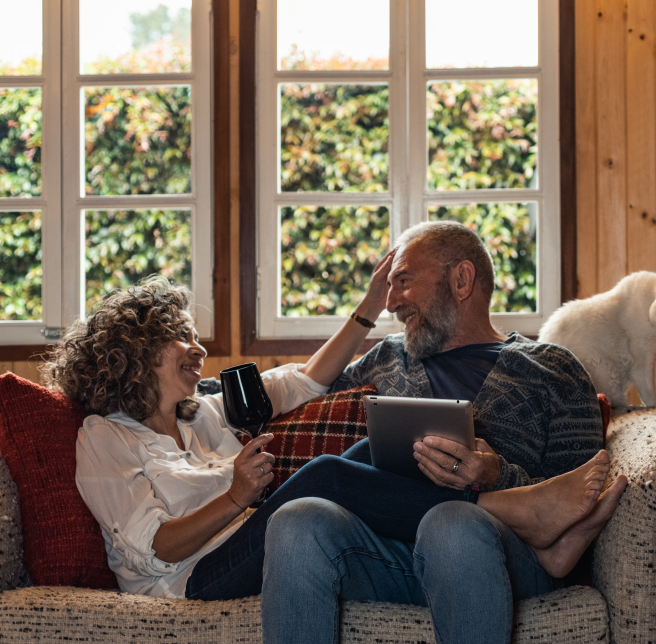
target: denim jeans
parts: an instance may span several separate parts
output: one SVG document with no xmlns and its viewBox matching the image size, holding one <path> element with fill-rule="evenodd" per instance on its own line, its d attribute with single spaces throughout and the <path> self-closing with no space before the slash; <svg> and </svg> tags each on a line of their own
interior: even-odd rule
<svg viewBox="0 0 656 644">
<path fill-rule="evenodd" d="M 264 540 L 268 520 L 280 507 L 289 501 L 305 497 L 318 497 L 334 502 L 358 517 L 374 532 L 380 536 L 406 541 L 414 541 L 419 523 L 427 512 L 437 504 L 451 500 L 476 500 L 478 494 L 438 486 L 427 480 L 421 481 L 395 475 L 373 467 L 370 463 L 368 439 L 363 439 L 340 457 L 323 455 L 306 465 L 281 486 L 227 541 L 201 559 L 196 565 L 187 583 L 186 597 L 191 599 L 214 600 L 232 599 L 260 594 L 262 586 L 262 569 L 264 557 Z"/>
<path fill-rule="evenodd" d="M 286 504 L 271 517 L 267 531 L 262 598 L 263 644 L 337 644 L 339 631 L 339 599 L 382 601 L 430 606 L 436 641 L 440 644 L 508 644 L 511 636 L 513 602 L 560 588 L 562 584 L 548 575 L 539 564 L 532 550 L 505 525 L 476 505 L 459 501 L 443 503 L 432 508 L 420 523 L 414 544 L 379 536 L 354 514 L 334 503 L 320 499 L 301 499 Z"/>
</svg>

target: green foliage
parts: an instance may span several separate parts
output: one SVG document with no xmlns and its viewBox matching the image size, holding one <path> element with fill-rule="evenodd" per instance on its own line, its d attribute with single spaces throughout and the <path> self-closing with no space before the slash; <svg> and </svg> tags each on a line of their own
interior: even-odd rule
<svg viewBox="0 0 656 644">
<path fill-rule="evenodd" d="M 191 213 L 187 211 L 159 210 L 143 210 L 139 211 L 86 211 L 86 304 L 87 312 L 93 309 L 101 300 L 103 295 L 117 288 L 124 288 L 154 273 L 158 273 L 191 287 L 190 249 L 191 245 Z"/>
<path fill-rule="evenodd" d="M 85 154 L 86 194 L 97 195 L 156 194 L 177 194 L 190 192 L 191 120 L 190 87 L 186 86 L 162 88 L 128 88 L 112 87 L 85 90 Z"/>
<path fill-rule="evenodd" d="M 428 189 L 529 188 L 534 177 L 537 152 L 536 81 L 525 80 L 479 81 L 430 83 L 427 93 L 429 162 L 427 182 Z M 305 191 L 381 192 L 388 189 L 388 86 L 308 85 L 285 84 L 281 88 L 281 191 Z M 365 290 L 375 260 L 388 248 L 387 218 L 365 223 L 355 213 L 377 209 L 308 207 L 282 209 L 282 315 L 345 314 Z M 536 307 L 536 263 L 535 234 L 524 204 L 476 204 L 463 206 L 431 207 L 431 216 L 457 219 L 477 231 L 490 247 L 497 271 L 497 287 L 492 305 L 495 311 L 534 311 Z M 297 52 L 283 63 L 285 68 L 307 67 L 309 58 Z M 371 258 L 368 263 L 351 262 L 354 248 Z"/>
<path fill-rule="evenodd" d="M 527 188 L 534 176 L 537 154 L 537 80 L 494 80 L 482 82 L 477 81 L 439 82 L 430 83 L 427 94 L 429 159 L 427 178 L 428 189 Z"/>
<path fill-rule="evenodd" d="M 429 220 L 456 220 L 474 230 L 485 243 L 492 257 L 496 275 L 496 288 L 492 297 L 491 310 L 495 312 L 536 312 L 536 267 L 535 218 L 530 212 L 536 205 L 501 203 L 489 204 L 466 204 L 454 206 L 429 207 Z"/>
<path fill-rule="evenodd" d="M 389 248 L 389 215 L 386 207 L 343 207 L 329 208 L 309 206 L 283 208 L 281 213 L 282 267 L 282 310 L 285 315 L 295 316 L 314 315 L 349 315 L 368 286 L 372 270 Z"/>
<path fill-rule="evenodd" d="M 190 192 L 191 107 L 189 87 L 97 88 L 85 90 L 85 187 L 87 194 L 101 195 L 148 194 L 177 194 Z M 190 283 L 190 219 L 188 211 L 136 211 L 88 212 L 86 223 L 87 308 L 92 307 L 110 289 L 126 286 L 156 271 L 186 284 Z M 41 94 L 39 90 L 0 90 L 0 196 L 36 196 L 41 194 L 40 151 Z M 41 218 L 34 213 L 0 213 L 0 245 L 3 257 L 0 273 L 0 319 L 39 319 L 41 315 Z M 114 61 L 102 60 L 86 72 L 97 73 L 124 71 L 163 71 L 189 61 L 189 49 L 158 44 L 143 55 L 133 52 Z M 27 61 L 21 69 L 30 70 L 34 62 Z"/>
<path fill-rule="evenodd" d="M 41 196 L 41 182 L 41 89 L 0 89 L 0 197 Z"/>
<path fill-rule="evenodd" d="M 0 246 L 2 254 L 0 265 L 0 320 L 39 320 L 42 314 L 41 295 L 42 274 L 41 265 L 41 212 L 0 212 Z"/>
<path fill-rule="evenodd" d="M 388 87 L 384 85 L 306 85 L 284 84 L 281 88 L 281 188 L 283 192 L 320 190 L 337 191 L 380 192 L 388 190 Z"/>
<path fill-rule="evenodd" d="M 524 80 L 431 82 L 427 92 L 429 165 L 427 183 L 429 189 L 528 187 L 534 182 L 536 157 L 536 83 Z M 287 84 L 281 86 L 281 191 L 385 192 L 388 188 L 388 86 L 382 85 Z M 85 191 L 91 195 L 177 194 L 190 192 L 191 108 L 189 87 L 101 88 L 86 89 L 85 124 Z M 332 208 L 311 206 L 281 209 L 282 314 L 287 315 L 348 314 L 366 289 L 373 267 L 389 246 L 389 215 L 386 208 L 345 206 Z M 90 308 L 109 290 L 127 285 L 155 271 L 186 283 L 190 281 L 190 219 L 187 211 L 139 210 L 86 213 L 86 294 Z M 432 207 L 426 217 L 458 219 L 479 232 L 492 252 L 498 274 L 493 306 L 498 311 L 534 311 L 536 306 L 536 255 L 534 223 L 525 204 L 469 204 L 460 206 Z M 41 195 L 41 93 L 33 89 L 0 89 L 0 197 Z M 0 268 L 0 299 L 3 319 L 38 319 L 41 314 L 41 221 L 39 213 L 0 213 L 0 242 L 4 259 Z M 102 59 L 84 69 L 88 73 L 189 71 L 191 63 L 190 47 L 179 41 L 183 30 L 160 8 L 133 20 L 135 36 L 148 45 L 112 60 Z M 338 69 L 353 66 L 348 60 L 316 61 L 298 52 L 286 67 L 336 64 Z M 2 73 L 38 73 L 39 62 L 32 58 L 19 67 Z M 151 40 L 176 29 L 178 38 Z M 368 61 L 370 68 L 384 67 L 387 61 Z"/>
</svg>

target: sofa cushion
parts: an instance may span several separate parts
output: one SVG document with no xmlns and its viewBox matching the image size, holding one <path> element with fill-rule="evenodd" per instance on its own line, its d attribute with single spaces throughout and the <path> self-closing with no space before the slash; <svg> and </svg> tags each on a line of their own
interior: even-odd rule
<svg viewBox="0 0 656 644">
<path fill-rule="evenodd" d="M 19 585 L 24 568 L 23 563 L 23 552 L 22 531 L 16 486 L 4 460 L 0 455 L 0 591 L 14 588 Z"/>
<path fill-rule="evenodd" d="M 89 591 L 84 589 L 36 587 L 0 594 L 0 627 L 4 636 L 11 642 L 29 642 L 92 641 L 98 644 L 169 641 L 202 643 L 219 642 L 240 642 L 244 644 L 262 644 L 260 597 L 218 602 L 206 602 L 183 599 L 166 599 L 112 592 Z M 571 588 L 516 603 L 512 644 L 543 642 L 547 644 L 590 644 L 608 641 L 608 621 L 604 599 L 600 593 L 590 588 Z M 340 643 L 345 644 L 367 643 L 404 644 L 435 644 L 430 613 L 427 608 L 387 603 L 347 601 L 340 604 Z"/>
<path fill-rule="evenodd" d="M 75 483 L 75 447 L 78 429 L 83 423 L 85 411 L 78 403 L 10 373 L 0 376 L 0 451 L 17 486 L 23 529 L 25 566 L 34 584 L 80 586 L 91 588 L 117 588 L 116 576 L 108 569 L 104 543 L 99 526 L 82 500 Z"/>
<path fill-rule="evenodd" d="M 271 493 L 285 482 L 291 475 L 312 459 L 322 454 L 340 455 L 359 440 L 366 436 L 367 430 L 362 399 L 366 395 L 377 394 L 377 389 L 373 384 L 319 397 L 312 400 L 286 414 L 281 415 L 268 423 L 264 430 L 274 434 L 274 438 L 267 446 L 266 450 L 277 458 L 273 468 L 274 479 L 269 488 Z"/>
<path fill-rule="evenodd" d="M 609 428 L 606 447 L 611 459 L 611 470 L 606 484 L 610 485 L 621 472 L 627 476 L 629 483 L 620 500 L 616 511 L 598 538 L 594 552 L 594 586 L 599 589 L 607 600 L 612 627 L 611 640 L 618 643 L 633 642 L 656 642 L 656 527 L 656 408 L 614 408 L 614 417 Z"/>
</svg>

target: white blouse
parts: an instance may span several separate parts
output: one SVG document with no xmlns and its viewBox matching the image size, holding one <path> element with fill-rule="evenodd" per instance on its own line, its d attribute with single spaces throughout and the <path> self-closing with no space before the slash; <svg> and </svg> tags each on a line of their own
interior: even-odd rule
<svg viewBox="0 0 656 644">
<path fill-rule="evenodd" d="M 185 450 L 180 450 L 172 437 L 159 434 L 121 413 L 113 413 L 104 418 L 97 415 L 88 416 L 79 432 L 76 447 L 76 483 L 82 497 L 101 527 L 107 551 L 109 567 L 116 574 L 121 590 L 132 593 L 178 598 L 185 597 L 186 583 L 196 562 L 231 536 L 251 511 L 244 513 L 211 539 L 200 551 L 179 563 L 167 563 L 157 558 L 152 547 L 154 536 L 162 523 L 193 512 L 227 491 L 232 483 L 235 457 L 243 447 L 231 432 L 225 415 L 221 394 L 202 397 L 195 417 L 189 422 L 177 419 Z M 274 416 L 284 413 L 315 397 L 325 394 L 328 388 L 319 385 L 297 369 L 304 365 L 288 364 L 263 373 L 262 378 L 273 405 Z"/>
</svg>

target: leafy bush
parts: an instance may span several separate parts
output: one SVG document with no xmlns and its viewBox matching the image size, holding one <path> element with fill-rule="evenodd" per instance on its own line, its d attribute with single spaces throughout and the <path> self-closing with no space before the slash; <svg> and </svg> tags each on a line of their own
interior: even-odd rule
<svg viewBox="0 0 656 644">
<path fill-rule="evenodd" d="M 0 264 L 0 320 L 39 320 L 42 314 L 41 291 L 42 281 L 41 254 L 41 212 L 0 212 L 0 242 L 2 257 Z"/>
<path fill-rule="evenodd" d="M 174 194 L 190 192 L 191 108 L 189 87 L 179 86 L 171 88 L 89 88 L 85 92 L 85 191 L 91 195 Z M 86 220 L 86 288 L 87 310 L 92 307 L 110 290 L 131 284 L 151 273 L 158 272 L 190 285 L 190 256 L 191 240 L 189 212 L 159 210 L 88 212 Z M 0 196 L 39 196 L 41 192 L 41 90 L 0 90 Z M 0 319 L 41 319 L 41 219 L 30 213 L 0 213 L 0 243 L 3 254 L 3 268 L 0 274 Z M 152 71 L 171 68 L 165 56 L 174 56 L 179 63 L 184 54 L 179 45 L 156 44 L 140 56 L 135 52 L 119 57 L 116 61 L 100 60 L 92 73 L 133 70 Z"/>
<path fill-rule="evenodd" d="M 282 265 L 282 297 L 281 308 L 284 314 L 294 316 L 331 314 L 348 316 L 357 304 L 367 287 L 372 270 L 389 247 L 389 215 L 386 207 L 341 207 L 329 208 L 309 206 L 283 208 L 281 213 Z"/>
<path fill-rule="evenodd" d="M 497 80 L 482 82 L 430 83 L 427 89 L 428 142 L 429 158 L 427 185 L 428 189 L 517 188 L 529 187 L 535 176 L 537 83 L 530 80 Z M 281 88 L 281 159 L 280 178 L 282 191 L 381 192 L 388 190 L 388 86 L 382 85 L 283 84 Z M 347 314 L 366 288 L 373 268 L 389 247 L 388 216 L 369 217 L 377 208 L 331 208 L 306 207 L 281 209 L 281 311 L 283 315 Z M 463 206 L 430 207 L 426 217 L 456 219 L 478 232 L 490 247 L 497 273 L 493 311 L 536 311 L 536 268 L 535 227 L 524 204 L 476 204 Z M 319 62 L 295 53 L 300 68 L 319 68 Z M 354 248 L 361 248 L 366 261 L 354 261 Z M 345 69 L 352 67 L 350 61 L 336 61 Z M 283 61 L 283 68 L 293 68 L 293 62 Z"/>
<path fill-rule="evenodd" d="M 378 193 L 389 189 L 389 94 L 387 85 L 286 84 L 281 86 L 281 188 L 283 192 L 312 191 Z M 432 82 L 427 86 L 428 144 L 427 188 L 438 190 L 532 186 L 535 179 L 536 149 L 536 82 L 524 80 Z M 99 87 L 86 89 L 85 126 L 85 191 L 91 195 L 174 194 L 190 192 L 191 106 L 188 86 L 135 88 Z M 282 315 L 348 314 L 365 289 L 373 267 L 389 247 L 389 212 L 374 205 L 363 207 L 292 207 L 281 209 Z M 86 296 L 90 307 L 108 290 L 127 285 L 154 271 L 190 282 L 190 222 L 185 211 L 143 210 L 86 213 Z M 458 219 L 479 233 L 491 249 L 497 271 L 497 285 L 492 308 L 499 311 L 533 311 L 536 304 L 535 221 L 525 204 L 470 204 L 455 206 L 431 206 L 425 217 Z M 0 197 L 41 195 L 41 93 L 33 89 L 0 90 Z M 38 319 L 41 314 L 41 219 L 39 213 L 0 213 L 0 242 L 4 258 L 0 272 L 0 319 Z M 93 73 L 182 71 L 190 67 L 190 47 L 168 38 L 116 58 L 100 60 L 84 71 Z M 318 68 L 326 63 L 296 51 L 282 68 Z M 30 59 L 19 69 L 4 73 L 39 73 L 37 61 Z M 340 58 L 329 62 L 338 69 L 354 69 L 355 62 Z M 384 68 L 386 64 L 367 61 L 368 69 Z"/>
</svg>

